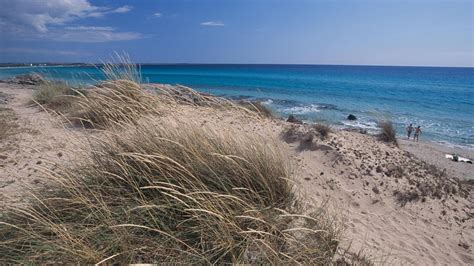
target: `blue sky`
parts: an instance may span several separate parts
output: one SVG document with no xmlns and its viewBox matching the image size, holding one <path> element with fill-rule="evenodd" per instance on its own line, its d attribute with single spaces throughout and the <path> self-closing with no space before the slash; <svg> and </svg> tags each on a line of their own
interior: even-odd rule
<svg viewBox="0 0 474 266">
<path fill-rule="evenodd" d="M 127 52 L 134 61 L 144 63 L 248 63 L 400 65 L 451 66 L 474 66 L 474 1 L 448 0 L 365 0 L 330 1 L 224 0 L 189 1 L 171 0 L 117 0 L 113 1 L 97 0 L 0 0 L 0 62 L 97 62 L 110 58 L 114 51 Z"/>
</svg>

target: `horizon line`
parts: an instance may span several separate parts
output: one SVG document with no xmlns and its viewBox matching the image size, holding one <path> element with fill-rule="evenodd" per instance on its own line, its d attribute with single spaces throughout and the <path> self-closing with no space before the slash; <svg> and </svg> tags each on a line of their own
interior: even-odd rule
<svg viewBox="0 0 474 266">
<path fill-rule="evenodd" d="M 143 65 L 254 65 L 279 66 L 277 65 L 286 66 L 292 66 L 290 65 L 299 66 L 349 66 L 372 67 L 410 67 L 443 68 L 474 68 L 474 65 L 470 66 L 453 66 L 431 65 L 396 65 L 374 64 L 338 64 L 316 63 L 187 63 L 183 62 L 175 63 L 151 63 L 135 62 L 132 64 Z M 46 66 L 58 66 L 65 65 L 63 66 L 86 65 L 103 65 L 103 62 L 92 63 L 78 62 L 15 62 L 9 62 L 1 63 L 0 61 L 0 68 L 5 67 L 9 65 L 22 65 L 27 66 L 30 64 L 46 64 Z"/>
</svg>

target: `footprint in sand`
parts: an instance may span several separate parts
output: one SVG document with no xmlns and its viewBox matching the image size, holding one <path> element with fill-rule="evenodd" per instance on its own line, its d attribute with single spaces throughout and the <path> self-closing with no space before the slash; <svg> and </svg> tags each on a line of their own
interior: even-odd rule
<svg viewBox="0 0 474 266">
<path fill-rule="evenodd" d="M 429 237 L 423 236 L 423 240 L 428 244 L 433 247 L 437 246 L 435 244 Z"/>
</svg>

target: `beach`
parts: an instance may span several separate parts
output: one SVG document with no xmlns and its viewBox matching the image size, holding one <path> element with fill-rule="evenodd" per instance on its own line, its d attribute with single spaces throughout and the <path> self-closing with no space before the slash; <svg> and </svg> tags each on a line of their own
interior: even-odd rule
<svg viewBox="0 0 474 266">
<path fill-rule="evenodd" d="M 326 202 L 330 211 L 339 215 L 344 222 L 345 230 L 341 238 L 339 253 L 345 250 L 354 254 L 360 252 L 368 260 L 376 264 L 415 264 L 431 265 L 448 264 L 473 264 L 474 223 L 472 216 L 473 193 L 470 186 L 462 180 L 473 178 L 474 168 L 472 164 L 451 162 L 444 157 L 444 153 L 455 153 L 473 159 L 473 151 L 453 149 L 429 143 L 422 136 L 419 142 L 398 139 L 400 147 L 379 141 L 375 136 L 352 131 L 334 129 L 325 137 L 309 124 L 290 123 L 280 118 L 256 118 L 236 110 L 186 104 L 178 104 L 174 112 L 161 114 L 159 122 L 185 117 L 191 121 L 216 130 L 231 129 L 237 132 L 251 132 L 282 149 L 286 163 L 290 164 L 292 180 L 299 195 L 303 195 L 316 205 Z M 44 178 L 45 173 L 67 167 L 75 160 L 88 153 L 88 138 L 93 137 L 100 138 L 101 134 L 82 129 L 65 126 L 60 116 L 47 112 L 30 102 L 37 86 L 0 83 L 0 91 L 2 114 L 8 113 L 10 120 L 19 131 L 0 142 L 0 192 L 3 206 L 22 206 L 28 202 L 25 187 L 48 187 L 48 178 Z M 150 84 L 146 86 L 158 88 L 164 85 Z"/>
<path fill-rule="evenodd" d="M 470 180 L 474 179 L 473 166 L 471 164 L 453 161 L 445 158 L 445 154 L 456 154 L 461 157 L 470 158 L 474 158 L 474 151 L 469 149 L 464 149 L 445 146 L 422 140 L 418 142 L 401 138 L 399 141 L 401 148 L 415 155 L 415 156 L 428 163 L 436 165 L 441 169 L 446 169 L 449 174 L 458 178 Z"/>
<path fill-rule="evenodd" d="M 474 103 L 470 100 L 474 82 L 471 68 L 415 67 L 316 65 L 241 65 L 171 64 L 167 65 L 153 64 L 145 64 L 140 67 L 141 80 L 148 83 L 181 84 L 202 92 L 237 100 L 249 100 L 261 102 L 277 115 L 285 118 L 291 114 L 308 123 L 320 122 L 330 124 L 338 128 L 364 128 L 370 133 L 376 133 L 378 121 L 389 120 L 395 124 L 399 138 L 406 136 L 405 129 L 409 124 L 422 127 L 424 140 L 473 149 L 474 142 L 472 125 L 474 121 L 471 115 Z M 18 75 L 32 73 L 39 73 L 49 79 L 66 81 L 72 86 L 89 86 L 106 78 L 101 70 L 101 66 L 84 66 L 59 67 L 0 68 L 0 80 Z M 357 117 L 356 121 L 346 120 L 350 113 Z"/>
</svg>

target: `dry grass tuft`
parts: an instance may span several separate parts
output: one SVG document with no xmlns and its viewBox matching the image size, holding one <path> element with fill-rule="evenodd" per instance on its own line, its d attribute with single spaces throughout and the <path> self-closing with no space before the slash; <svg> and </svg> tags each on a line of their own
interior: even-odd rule
<svg viewBox="0 0 474 266">
<path fill-rule="evenodd" d="M 108 131 L 92 142 L 92 162 L 74 169 L 66 169 L 60 174 L 48 173 L 55 184 L 47 192 L 38 194 L 35 202 L 30 206 L 5 212 L 0 231 L 0 250 L 4 262 L 47 262 L 96 263 L 108 258 L 108 263 L 156 262 L 189 263 L 287 263 L 326 264 L 330 262 L 337 248 L 340 228 L 322 207 L 311 213 L 304 213 L 293 193 L 287 164 L 279 149 L 269 141 L 251 134 L 213 128 L 206 128 L 187 120 L 166 120 L 146 119 L 135 125 L 125 126 L 119 131 Z"/>
<path fill-rule="evenodd" d="M 417 201 L 420 199 L 420 196 L 417 190 L 407 190 L 403 191 L 397 190 L 393 193 L 396 198 L 396 199 L 401 206 L 405 206 L 406 204 L 410 202 Z"/>
<path fill-rule="evenodd" d="M 18 127 L 17 123 L 14 121 L 17 119 L 14 112 L 9 108 L 0 107 L 0 141 L 2 141 L 15 134 Z"/>
<path fill-rule="evenodd" d="M 116 52 L 111 61 L 103 64 L 101 69 L 105 76 L 107 80 L 111 81 L 120 80 L 127 80 L 139 84 L 143 82 L 142 76 L 141 75 L 140 66 L 132 62 L 132 61 L 127 53 L 120 54 Z"/>
<path fill-rule="evenodd" d="M 318 132 L 321 138 L 322 139 L 326 139 L 332 131 L 331 127 L 330 126 L 326 124 L 322 124 L 318 123 L 319 124 L 315 124 L 311 127 L 317 132 Z"/>
<path fill-rule="evenodd" d="M 33 96 L 32 103 L 41 105 L 49 109 L 59 112 L 68 112 L 71 108 L 74 100 L 72 96 L 78 95 L 79 93 L 64 83 L 54 82 L 46 82 L 38 86 L 38 89 L 34 92 Z"/>
<path fill-rule="evenodd" d="M 46 263 L 50 262 L 71 263 L 133 263 L 262 264 L 327 264 L 331 262 L 338 246 L 341 229 L 338 220 L 328 214 L 324 206 L 309 212 L 305 203 L 294 195 L 287 158 L 273 141 L 252 133 L 246 133 L 236 129 L 205 126 L 179 113 L 176 97 L 162 90 L 152 94 L 134 81 L 115 79 L 91 90 L 88 94 L 76 97 L 77 119 L 104 130 L 89 136 L 90 147 L 81 154 L 90 154 L 77 162 L 76 166 L 44 174 L 50 180 L 48 189 L 35 192 L 28 206 L 2 210 L 0 218 L 0 263 Z M 159 115 L 166 110 L 173 115 Z"/>
<path fill-rule="evenodd" d="M 157 88 L 155 92 L 147 90 L 140 84 L 139 73 L 131 64 L 106 65 L 105 70 L 110 80 L 82 95 L 75 97 L 73 117 L 82 123 L 102 130 L 88 136 L 90 146 L 76 153 L 84 155 L 71 166 L 54 172 L 44 171 L 44 175 L 49 179 L 48 188 L 35 192 L 29 204 L 21 207 L 2 210 L 0 217 L 0 263 L 110 263 L 237 264 L 327 264 L 331 262 L 337 249 L 342 227 L 337 219 L 330 215 L 324 206 L 309 211 L 305 202 L 295 197 L 291 179 L 289 161 L 273 140 L 240 130 L 209 125 L 205 126 L 180 113 L 181 104 L 218 106 L 248 113 L 244 108 L 186 90 L 173 91 Z"/>
<path fill-rule="evenodd" d="M 164 105 L 166 103 L 162 98 L 161 100 L 152 92 L 144 90 L 140 85 L 132 81 L 126 80 L 116 80 L 114 81 L 108 81 L 101 84 L 97 87 L 90 89 L 87 95 L 82 95 L 76 98 L 74 107 L 69 117 L 69 119 L 75 123 L 84 125 L 85 127 L 104 128 L 123 123 L 133 123 L 146 114 L 157 113 L 159 112 L 158 104 Z M 161 110 L 166 107 L 162 106 Z"/>
<path fill-rule="evenodd" d="M 398 142 L 397 141 L 395 128 L 393 127 L 393 123 L 390 121 L 383 121 L 378 123 L 378 125 L 381 130 L 381 132 L 378 136 L 379 140 L 381 140 L 388 143 L 392 143 L 397 146 L 398 146 Z"/>
<path fill-rule="evenodd" d="M 266 106 L 260 102 L 256 101 L 239 101 L 237 104 L 251 111 L 256 113 L 262 117 L 272 118 L 273 116 L 273 112 Z"/>
</svg>

